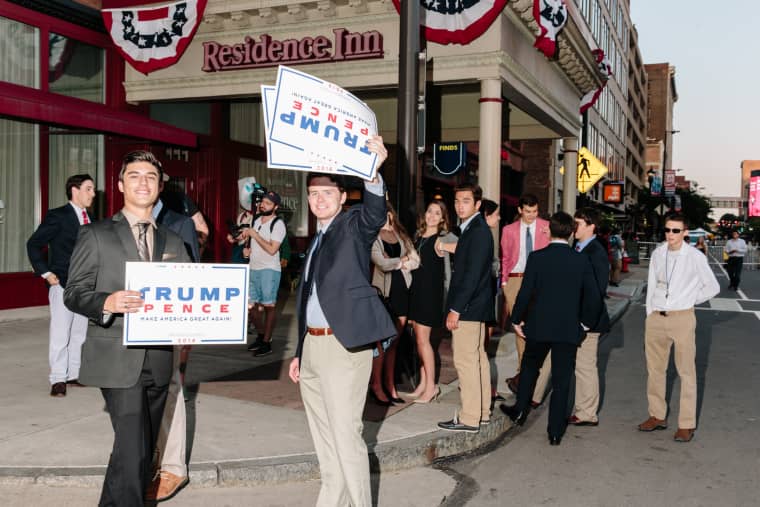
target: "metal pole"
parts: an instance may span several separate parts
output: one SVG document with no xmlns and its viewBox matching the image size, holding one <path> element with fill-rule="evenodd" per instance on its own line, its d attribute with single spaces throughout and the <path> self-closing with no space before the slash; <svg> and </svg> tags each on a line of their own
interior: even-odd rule
<svg viewBox="0 0 760 507">
<path fill-rule="evenodd" d="M 419 67 L 418 58 L 420 42 L 419 15 L 419 3 L 413 0 L 401 1 L 399 55 L 399 85 L 397 119 L 397 195 L 395 200 L 400 219 L 410 233 L 415 230 L 416 216 L 417 158 L 417 99 L 419 84 Z"/>
</svg>

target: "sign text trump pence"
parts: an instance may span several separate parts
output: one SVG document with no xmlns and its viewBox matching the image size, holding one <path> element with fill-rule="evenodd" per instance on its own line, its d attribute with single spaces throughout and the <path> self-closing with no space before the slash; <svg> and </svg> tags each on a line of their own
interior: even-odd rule
<svg viewBox="0 0 760 507">
<path fill-rule="evenodd" d="M 249 270 L 247 265 L 143 262 L 126 262 L 125 288 L 140 292 L 145 303 L 139 312 L 125 315 L 123 345 L 236 344 L 245 344 L 247 340 L 247 310 Z"/>
<path fill-rule="evenodd" d="M 266 142 L 281 143 L 305 154 L 291 165 L 284 161 L 268 160 L 268 167 L 273 168 L 296 169 L 332 173 L 347 173 L 369 180 L 374 178 L 378 166 L 377 156 L 366 148 L 366 140 L 377 133 L 376 115 L 363 101 L 336 85 L 288 67 L 279 66 L 274 101 L 271 111 L 271 122 Z M 308 168 L 299 166 L 304 159 L 308 162 Z M 270 110 L 270 105 L 266 104 L 265 111 Z"/>
</svg>

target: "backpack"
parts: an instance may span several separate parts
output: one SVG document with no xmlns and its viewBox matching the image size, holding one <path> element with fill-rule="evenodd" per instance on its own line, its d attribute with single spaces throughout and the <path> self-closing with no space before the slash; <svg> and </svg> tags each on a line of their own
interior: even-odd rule
<svg viewBox="0 0 760 507">
<path fill-rule="evenodd" d="M 286 234 L 282 241 L 279 249 L 280 259 L 282 262 L 284 259 L 286 266 L 289 262 L 291 257 L 291 248 L 289 243 L 287 231 L 287 226 L 286 228 Z M 275 215 L 275 217 L 270 223 L 270 234 L 272 233 L 275 225 L 278 221 L 285 221 L 279 215 Z"/>
</svg>

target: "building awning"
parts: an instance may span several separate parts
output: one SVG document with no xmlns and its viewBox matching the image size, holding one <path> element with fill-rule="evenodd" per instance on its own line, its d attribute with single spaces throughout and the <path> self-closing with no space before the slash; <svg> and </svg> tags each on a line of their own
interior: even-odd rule
<svg viewBox="0 0 760 507">
<path fill-rule="evenodd" d="M 95 131 L 190 148 L 195 148 L 199 142 L 195 133 L 156 121 L 135 113 L 113 109 L 102 104 L 38 90 L 5 82 L 0 82 L 0 116 L 8 117 L 60 126 L 84 128 Z"/>
</svg>

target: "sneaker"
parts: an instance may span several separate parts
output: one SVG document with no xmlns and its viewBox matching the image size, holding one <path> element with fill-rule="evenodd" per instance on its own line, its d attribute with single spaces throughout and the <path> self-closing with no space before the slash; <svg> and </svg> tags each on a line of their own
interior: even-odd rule
<svg viewBox="0 0 760 507">
<path fill-rule="evenodd" d="M 441 429 L 449 431 L 459 431 L 471 433 L 478 433 L 480 428 L 479 427 L 471 426 L 460 423 L 456 415 L 452 420 L 440 422 L 436 425 Z"/>
<path fill-rule="evenodd" d="M 253 353 L 254 357 L 258 357 L 268 355 L 272 353 L 271 343 L 269 342 L 262 342 L 260 347 L 256 349 Z"/>
<path fill-rule="evenodd" d="M 248 346 L 247 350 L 251 351 L 255 351 L 259 349 L 264 343 L 263 336 L 262 334 L 259 334 L 252 344 Z"/>
</svg>

